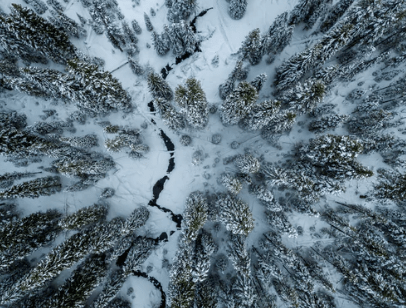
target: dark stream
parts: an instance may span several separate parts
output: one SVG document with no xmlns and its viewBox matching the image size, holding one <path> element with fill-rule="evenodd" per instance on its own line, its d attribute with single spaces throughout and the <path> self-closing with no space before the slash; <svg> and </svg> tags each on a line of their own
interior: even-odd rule
<svg viewBox="0 0 406 308">
<path fill-rule="evenodd" d="M 171 65 L 168 63 L 165 67 L 161 69 L 161 74 L 164 80 L 168 76 L 169 72 L 173 69 L 174 66 L 179 64 L 190 57 L 196 52 L 201 52 L 200 46 L 200 42 L 197 42 L 195 46 L 194 52 L 190 53 L 191 52 L 187 52 L 183 55 L 175 58 L 175 63 Z M 209 10 L 213 9 L 213 7 L 206 9 L 201 12 L 197 15 L 194 18 L 190 23 L 190 25 L 194 33 L 197 33 L 196 24 L 195 26 L 198 17 L 201 17 L 205 15 Z"/>
</svg>

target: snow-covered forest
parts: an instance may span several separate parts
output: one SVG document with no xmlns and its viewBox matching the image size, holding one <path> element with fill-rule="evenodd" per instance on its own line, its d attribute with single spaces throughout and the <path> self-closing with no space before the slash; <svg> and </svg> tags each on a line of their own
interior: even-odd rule
<svg viewBox="0 0 406 308">
<path fill-rule="evenodd" d="M 0 13 L 0 307 L 15 308 L 170 308 L 395 308 L 406 307 L 406 2 L 402 0 L 1 0 Z"/>
</svg>

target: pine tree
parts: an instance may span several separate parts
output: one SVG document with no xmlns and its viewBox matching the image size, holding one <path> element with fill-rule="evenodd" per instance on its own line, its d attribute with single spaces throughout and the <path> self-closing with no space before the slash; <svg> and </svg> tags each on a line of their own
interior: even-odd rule
<svg viewBox="0 0 406 308">
<path fill-rule="evenodd" d="M 211 235 L 203 229 L 197 238 L 195 243 L 195 247 L 193 259 L 194 263 L 192 273 L 192 280 L 198 285 L 204 282 L 208 277 L 209 271 L 211 264 L 210 256 L 211 256 L 217 248 Z"/>
<path fill-rule="evenodd" d="M 34 175 L 38 173 L 28 172 L 15 172 L 11 173 L 6 173 L 2 175 L 0 175 L 0 189 L 4 189 L 13 185 L 15 180 L 18 180 L 23 178 L 35 176 Z"/>
<path fill-rule="evenodd" d="M 107 272 L 107 264 L 105 261 L 106 256 L 103 252 L 102 254 L 91 255 L 85 259 L 85 261 L 81 264 L 79 266 L 51 298 L 46 301 L 40 306 L 45 308 L 60 307 L 83 307 L 87 299 L 95 288 L 100 284 Z"/>
<path fill-rule="evenodd" d="M 175 131 L 179 131 L 185 128 L 185 120 L 183 116 L 178 112 L 175 109 L 171 104 L 164 99 L 162 98 L 158 98 L 153 101 L 155 108 L 157 109 L 161 116 L 165 124 L 171 129 Z"/>
<path fill-rule="evenodd" d="M 129 276 L 135 271 L 139 271 L 142 265 L 152 252 L 155 245 L 155 241 L 141 236 L 137 237 L 128 253 L 127 257 L 124 263 L 123 269 L 124 271 L 124 275 Z"/>
<path fill-rule="evenodd" d="M 206 197 L 199 191 L 195 191 L 188 196 L 186 200 L 186 207 L 185 212 L 183 216 L 184 220 L 185 228 L 184 235 L 185 233 L 185 239 L 190 242 L 196 240 L 199 231 L 207 221 L 208 211 L 208 206 Z"/>
<path fill-rule="evenodd" d="M 220 84 L 219 89 L 219 95 L 222 100 L 224 100 L 233 92 L 235 87 L 234 88 L 235 78 L 233 77 L 229 77 L 224 84 Z"/>
<path fill-rule="evenodd" d="M 195 128 L 202 129 L 207 126 L 208 120 L 208 105 L 205 94 L 203 90 L 199 81 L 194 78 L 188 78 L 186 81 L 186 88 L 181 85 L 178 86 L 175 91 L 175 99 L 182 111 L 185 115 L 187 121 L 191 126 Z"/>
<path fill-rule="evenodd" d="M 240 120 L 250 113 L 258 97 L 257 91 L 253 86 L 246 82 L 241 82 L 238 86 L 232 93 L 228 95 L 225 102 L 221 105 L 220 110 L 220 116 L 223 123 L 227 125 L 231 124 L 237 124 L 239 120 Z"/>
<path fill-rule="evenodd" d="M 193 13 L 197 6 L 197 1 L 195 0 L 172 0 L 170 4 L 167 16 L 168 21 L 177 23 L 181 21 L 182 20 L 187 20 L 191 14 L 192 13 Z"/>
<path fill-rule="evenodd" d="M 311 131 L 317 133 L 321 133 L 326 131 L 327 130 L 333 130 L 341 123 L 345 122 L 348 118 L 348 116 L 344 115 L 338 115 L 334 114 L 334 115 L 325 116 L 320 118 L 319 120 L 315 120 L 310 123 L 309 126 L 309 131 Z"/>
<path fill-rule="evenodd" d="M 295 87 L 289 90 L 284 92 L 280 99 L 285 103 L 290 105 L 293 110 L 299 114 L 308 113 L 312 111 L 323 100 L 325 93 L 325 85 L 321 81 L 317 80 L 310 79 L 303 83 L 297 83 Z"/>
<path fill-rule="evenodd" d="M 76 49 L 69 40 L 68 36 L 63 32 L 59 30 L 53 25 L 41 17 L 35 14 L 31 9 L 25 8 L 17 4 L 12 4 L 11 14 L 8 17 L 0 16 L 0 27 L 6 34 L 1 42 L 8 49 L 10 53 L 16 52 L 18 54 L 26 54 L 23 46 L 25 45 L 34 50 L 58 63 L 65 64 L 69 60 L 73 59 L 76 55 Z M 15 45 L 11 43 L 16 41 L 20 41 Z M 22 38 L 25 41 L 21 42 Z"/>
<path fill-rule="evenodd" d="M 134 60 L 130 57 L 128 57 L 128 61 L 131 69 L 134 74 L 138 76 L 140 76 L 144 74 L 144 70 L 141 65 L 140 65 L 138 61 Z"/>
<path fill-rule="evenodd" d="M 263 86 L 267 79 L 267 75 L 264 73 L 263 73 L 259 75 L 252 81 L 251 80 L 251 85 L 255 87 L 258 93 L 260 92 Z"/>
<path fill-rule="evenodd" d="M 0 192 L 0 198 L 8 199 L 13 198 L 22 198 L 26 197 L 33 198 L 37 198 L 41 196 L 48 196 L 58 192 L 61 190 L 61 186 L 60 177 L 56 176 L 54 177 L 50 176 L 48 177 L 40 178 L 20 184 L 15 185 L 7 189 Z"/>
<path fill-rule="evenodd" d="M 142 32 L 142 30 L 138 22 L 136 22 L 138 21 L 134 19 L 131 23 L 134 31 L 137 35 L 140 35 Z"/>
<path fill-rule="evenodd" d="M 59 221 L 58 225 L 64 229 L 68 229 L 79 230 L 83 228 L 101 221 L 105 220 L 107 213 L 108 209 L 106 205 L 102 204 L 94 204 L 94 205 L 81 209 L 74 213 L 65 217 Z"/>
<path fill-rule="evenodd" d="M 148 76 L 148 87 L 150 92 L 155 99 L 162 98 L 166 99 L 167 100 L 171 100 L 173 97 L 173 92 L 166 81 L 158 74 L 154 73 L 150 73 Z"/>
<path fill-rule="evenodd" d="M 243 276 L 250 277 L 251 273 L 251 259 L 247 250 L 246 239 L 246 235 L 238 234 L 231 234 L 228 242 L 227 249 L 227 253 L 236 271 Z"/>
<path fill-rule="evenodd" d="M 0 248 L 0 259 L 1 263 L 0 267 L 0 271 L 6 269 L 17 260 L 21 259 L 30 254 L 37 249 L 50 243 L 54 240 L 61 230 L 58 224 L 62 215 L 56 211 L 48 211 L 43 213 L 39 212 L 30 215 L 21 219 L 10 221 L 1 225 L 0 229 L 0 233 L 2 240 L 2 245 Z"/>
<path fill-rule="evenodd" d="M 332 7 L 320 25 L 320 31 L 322 32 L 326 32 L 331 28 L 333 27 L 335 23 L 339 20 L 355 0 L 340 0 Z"/>
<path fill-rule="evenodd" d="M 235 176 L 234 176 L 230 173 L 223 173 L 220 178 L 221 184 L 225 186 L 230 193 L 236 195 L 240 192 L 242 188 L 242 184 L 240 180 Z"/>
<path fill-rule="evenodd" d="M 64 32 L 69 36 L 74 36 L 72 37 L 78 38 L 85 37 L 87 33 L 85 29 L 78 24 L 72 19 L 61 12 L 64 10 L 51 10 L 52 17 L 50 17 L 50 21 L 60 30 Z"/>
<path fill-rule="evenodd" d="M 289 18 L 288 11 L 279 15 L 278 15 L 273 23 L 262 39 L 262 43 L 263 53 L 268 55 L 280 53 L 289 43 L 293 34 L 294 26 L 288 24 Z"/>
<path fill-rule="evenodd" d="M 187 53 L 193 54 L 195 50 L 197 41 L 196 36 L 191 26 L 186 23 L 182 20 L 178 23 L 173 23 L 169 28 L 167 32 L 170 42 L 173 54 L 176 56 L 181 56 Z M 165 37 L 164 40 L 165 43 Z"/>
<path fill-rule="evenodd" d="M 247 0 L 230 0 L 229 9 L 228 7 L 228 12 L 231 18 L 234 19 L 238 20 L 242 18 L 244 15 L 246 10 L 247 4 Z"/>
<path fill-rule="evenodd" d="M 247 235 L 251 232 L 254 227 L 254 220 L 251 212 L 247 204 L 241 200 L 232 196 L 231 194 L 226 194 L 218 197 L 216 202 L 216 206 L 218 210 L 217 216 L 217 220 L 225 224 L 227 230 L 228 230 L 234 234 L 240 234 Z"/>
<path fill-rule="evenodd" d="M 244 43 L 243 41 L 242 46 L 239 51 L 240 53 L 241 51 L 243 59 L 248 59 L 251 65 L 256 65 L 261 61 L 262 57 L 262 42 L 260 36 L 260 29 L 258 28 L 249 33 L 246 37 Z"/>
<path fill-rule="evenodd" d="M 256 173 L 258 172 L 260 168 L 260 164 L 259 160 L 250 154 L 246 154 L 244 155 L 239 155 L 235 158 L 234 162 L 236 166 L 240 171 L 241 172 L 245 174 L 252 173 Z"/>
<path fill-rule="evenodd" d="M 401 173 L 398 171 L 393 171 L 381 169 L 378 170 L 380 183 L 375 186 L 374 194 L 379 198 L 383 198 L 395 201 L 396 203 L 400 204 L 404 203 L 405 198 L 406 194 L 406 175 Z"/>
<path fill-rule="evenodd" d="M 168 43 L 167 45 L 167 41 L 164 40 L 161 35 L 158 35 L 154 30 L 152 33 L 152 38 L 154 47 L 158 55 L 163 56 L 167 54 L 170 49 L 170 47 Z"/>
<path fill-rule="evenodd" d="M 317 12 L 317 8 L 321 6 L 323 2 L 322 0 L 301 0 L 294 8 L 291 13 L 290 16 L 290 24 L 298 24 L 301 22 L 307 22 L 312 16 L 314 14 Z"/>
<path fill-rule="evenodd" d="M 127 277 L 124 273 L 123 269 L 120 267 L 116 269 L 109 272 L 106 280 L 103 284 L 102 290 L 96 298 L 93 303 L 93 308 L 101 308 L 110 307 L 112 302 L 114 301 L 114 298 L 118 293 L 122 287 Z"/>
<path fill-rule="evenodd" d="M 277 116 L 279 112 L 281 103 L 277 101 L 264 101 L 260 103 L 255 105 L 254 105 L 250 113 L 244 118 L 239 122 L 240 127 L 247 130 L 252 131 L 259 130 L 266 126 L 274 120 Z"/>
<path fill-rule="evenodd" d="M 264 139 L 268 140 L 271 144 L 276 145 L 276 142 L 280 135 L 285 132 L 290 130 L 295 122 L 296 114 L 287 110 L 285 110 L 275 115 L 275 116 L 270 123 L 262 128 L 261 135 Z"/>
<path fill-rule="evenodd" d="M 151 30 L 152 32 L 154 28 L 149 17 L 145 12 L 144 14 L 144 19 L 146 27 L 147 30 L 151 32 Z"/>
</svg>

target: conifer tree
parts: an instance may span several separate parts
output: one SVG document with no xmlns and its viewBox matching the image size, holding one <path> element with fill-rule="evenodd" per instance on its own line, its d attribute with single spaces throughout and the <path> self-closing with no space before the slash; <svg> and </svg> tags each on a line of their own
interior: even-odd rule
<svg viewBox="0 0 406 308">
<path fill-rule="evenodd" d="M 147 30 L 151 32 L 151 30 L 152 32 L 154 28 L 149 17 L 145 12 L 144 14 L 144 19 L 146 27 Z"/>
<path fill-rule="evenodd" d="M 340 0 L 331 8 L 326 16 L 320 25 L 320 31 L 322 32 L 326 32 L 331 28 L 333 27 L 335 23 L 339 20 L 355 0 Z"/>
<path fill-rule="evenodd" d="M 140 76 L 144 74 L 144 70 L 141 65 L 140 65 L 138 61 L 134 60 L 130 57 L 128 57 L 128 61 L 131 69 L 134 74 L 138 76 Z"/>
<path fill-rule="evenodd" d="M 251 85 L 255 87 L 258 93 L 260 92 L 263 86 L 267 79 L 267 75 L 264 73 L 263 73 L 259 75 L 252 81 L 251 80 Z"/>
<path fill-rule="evenodd" d="M 186 53 L 190 53 L 190 54 L 194 53 L 196 46 L 197 41 L 194 33 L 192 27 L 182 20 L 178 23 L 173 23 L 166 32 L 167 32 L 173 54 L 176 56 L 181 56 Z M 164 44 L 166 39 L 164 36 Z"/>
<path fill-rule="evenodd" d="M 2 245 L 0 248 L 0 259 L 1 261 L 0 270 L 6 270 L 14 261 L 21 259 L 30 254 L 37 249 L 52 242 L 59 233 L 61 229 L 58 223 L 61 217 L 60 213 L 56 211 L 48 211 L 44 213 L 39 212 L 20 219 L 2 224 L 0 228 L 0 233 L 2 240 Z"/>
<path fill-rule="evenodd" d="M 184 233 L 185 235 L 185 239 L 190 242 L 196 240 L 199 231 L 203 226 L 207 220 L 208 212 L 208 206 L 206 197 L 199 191 L 195 191 L 188 196 L 186 200 L 186 207 L 184 215 L 183 214 L 184 219 L 185 229 Z"/>
<path fill-rule="evenodd" d="M 221 99 L 225 100 L 229 94 L 230 95 L 233 91 L 234 89 L 235 77 L 231 76 L 224 83 L 219 85 L 219 95 Z"/>
<path fill-rule="evenodd" d="M 181 21 L 182 20 L 187 20 L 191 14 L 192 13 L 193 13 L 196 8 L 197 4 L 197 0 L 172 0 L 171 3 L 168 3 L 169 11 L 168 9 L 167 17 L 168 21 L 172 22 L 173 23 L 177 23 Z"/>
<path fill-rule="evenodd" d="M 220 178 L 221 184 L 225 186 L 229 192 L 235 195 L 236 195 L 240 192 L 242 188 L 242 184 L 240 180 L 235 176 L 234 176 L 230 173 L 223 173 Z"/>
<path fill-rule="evenodd" d="M 107 213 L 108 209 L 105 204 L 94 204 L 94 205 L 81 209 L 76 212 L 61 219 L 58 224 L 61 228 L 66 229 L 80 230 L 81 229 L 92 224 L 105 220 Z"/>
<path fill-rule="evenodd" d="M 247 4 L 247 0 L 230 0 L 229 9 L 228 7 L 228 12 L 231 18 L 234 19 L 238 20 L 242 18 L 244 15 L 246 10 Z"/>
<path fill-rule="evenodd" d="M 308 113 L 312 111 L 323 100 L 325 93 L 325 85 L 321 81 L 317 80 L 310 79 L 303 83 L 297 83 L 295 87 L 289 90 L 284 92 L 280 99 L 287 104 L 289 104 L 293 110 L 299 114 Z"/>
<path fill-rule="evenodd" d="M 376 185 L 375 184 L 375 189 L 374 193 L 377 197 L 392 200 L 399 204 L 403 204 L 406 199 L 406 175 L 401 173 L 398 171 L 393 171 L 381 169 L 378 170 L 379 174 L 379 178 L 380 182 Z"/>
<path fill-rule="evenodd" d="M 185 120 L 183 116 L 183 115 L 176 111 L 174 107 L 168 102 L 163 98 L 159 98 L 154 100 L 154 105 L 160 114 L 165 124 L 171 129 L 175 131 L 179 131 L 185 128 Z"/>
<path fill-rule="evenodd" d="M 0 189 L 3 189 L 12 186 L 15 180 L 18 180 L 27 177 L 31 177 L 38 173 L 30 172 L 14 172 L 12 173 L 7 173 L 0 175 Z"/>
<path fill-rule="evenodd" d="M 229 194 L 225 194 L 220 196 L 219 196 L 216 202 L 216 206 L 218 210 L 217 216 L 217 220 L 225 224 L 227 230 L 228 230 L 234 234 L 240 234 L 247 235 L 251 232 L 254 227 L 254 220 L 251 212 L 247 204 L 240 199 L 236 198 Z"/>
<path fill-rule="evenodd" d="M 68 60 L 73 59 L 76 55 L 76 49 L 69 40 L 68 36 L 46 20 L 34 13 L 31 9 L 25 8 L 17 4 L 12 4 L 11 13 L 8 17 L 0 16 L 0 27 L 7 35 L 2 36 L 1 43 L 6 46 L 10 53 L 26 54 L 23 46 L 25 45 L 44 56 L 48 57 L 58 63 L 65 64 Z M 16 45 L 12 43 L 18 41 Z"/>
<path fill-rule="evenodd" d="M 135 33 L 138 35 L 140 35 L 142 32 L 142 30 L 138 22 L 136 21 L 138 20 L 133 19 L 135 20 L 132 20 L 131 24 Z"/>
<path fill-rule="evenodd" d="M 245 174 L 252 173 L 256 173 L 258 172 L 260 168 L 260 164 L 259 160 L 252 155 L 250 154 L 247 154 L 243 155 L 239 155 L 235 158 L 234 162 L 236 166 L 240 171 L 241 172 Z"/>
<path fill-rule="evenodd" d="M 253 106 L 251 112 L 244 118 L 239 122 L 240 127 L 245 129 L 251 131 L 259 130 L 266 126 L 274 120 L 277 116 L 279 112 L 281 103 L 278 101 L 267 100 Z"/>
<path fill-rule="evenodd" d="M 85 29 L 78 24 L 72 19 L 67 16 L 63 13 L 61 12 L 64 10 L 55 9 L 57 10 L 51 10 L 52 17 L 50 17 L 50 21 L 57 27 L 61 30 L 65 32 L 68 36 L 72 36 L 76 38 L 78 38 L 86 36 L 86 29 Z"/>
<path fill-rule="evenodd" d="M 260 32 L 259 28 L 257 28 L 249 33 L 247 37 L 246 35 L 245 41 L 242 44 L 242 46 L 239 51 L 243 54 L 242 55 L 243 59 L 248 59 L 251 65 L 256 65 L 261 61 L 262 57 L 262 42 L 260 36 Z"/>
<path fill-rule="evenodd" d="M 61 186 L 60 177 L 56 176 L 50 176 L 41 178 L 15 185 L 7 189 L 0 192 L 0 198 L 8 199 L 13 198 L 22 198 L 26 197 L 33 198 L 37 198 L 41 196 L 48 196 L 58 192 L 61 190 Z"/>
<path fill-rule="evenodd" d="M 81 264 L 79 266 L 51 298 L 46 300 L 41 306 L 45 308 L 60 307 L 83 307 L 87 299 L 91 294 L 94 289 L 98 286 L 103 279 L 107 271 L 107 264 L 105 261 L 106 255 L 103 253 L 99 254 L 91 255 L 85 259 L 85 261 Z"/>
<path fill-rule="evenodd" d="M 291 39 L 293 32 L 294 26 L 288 24 L 289 17 L 288 16 L 288 12 L 285 12 L 277 17 L 266 33 L 262 39 L 263 54 L 275 55 L 281 52 L 289 43 Z"/>
<path fill-rule="evenodd" d="M 161 98 L 163 98 L 169 101 L 173 98 L 173 92 L 166 81 L 158 74 L 154 73 L 150 73 L 148 76 L 148 86 L 149 90 L 154 98 L 156 99 Z"/>
<path fill-rule="evenodd" d="M 204 128 L 208 122 L 208 105 L 205 94 L 203 90 L 199 81 L 194 78 L 190 78 L 186 80 L 186 88 L 181 85 L 178 86 L 175 91 L 175 99 L 185 115 L 187 121 L 192 127 L 200 129 Z"/>
<path fill-rule="evenodd" d="M 236 124 L 243 118 L 250 113 L 258 97 L 257 91 L 253 86 L 246 82 L 241 82 L 238 86 L 232 93 L 228 95 L 225 102 L 221 105 L 220 110 L 220 116 L 223 124 L 229 125 Z"/>
<path fill-rule="evenodd" d="M 167 54 L 170 49 L 169 42 L 164 40 L 164 38 L 160 35 L 158 35 L 154 30 L 152 33 L 152 38 L 154 47 L 159 56 L 163 56 Z"/>
</svg>

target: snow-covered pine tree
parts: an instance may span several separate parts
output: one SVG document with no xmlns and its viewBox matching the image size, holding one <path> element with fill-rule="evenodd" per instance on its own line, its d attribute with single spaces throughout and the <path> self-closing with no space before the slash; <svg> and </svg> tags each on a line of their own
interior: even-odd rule
<svg viewBox="0 0 406 308">
<path fill-rule="evenodd" d="M 390 170 L 381 169 L 378 170 L 379 178 L 379 183 L 375 187 L 374 194 L 379 198 L 388 199 L 393 201 L 399 204 L 403 204 L 406 199 L 406 174 L 402 174 L 402 173 L 398 171 L 394 171 Z"/>
<path fill-rule="evenodd" d="M 8 199 L 13 198 L 26 198 L 24 197 L 33 198 L 37 198 L 41 196 L 47 196 L 51 195 L 60 191 L 62 186 L 61 184 L 60 177 L 56 176 L 49 176 L 47 177 L 39 178 L 34 180 L 15 185 L 7 189 L 0 192 L 0 198 Z"/>
<path fill-rule="evenodd" d="M 25 54 L 27 52 L 23 46 L 27 46 L 33 49 L 38 53 L 58 63 L 65 64 L 69 60 L 73 59 L 76 55 L 76 49 L 69 40 L 68 36 L 46 20 L 34 13 L 31 9 L 25 8 L 17 4 L 12 4 L 11 13 L 6 17 L 0 15 L 0 28 L 7 34 L 4 36 L 2 35 L 1 43 L 10 53 Z M 23 42 L 21 38 L 25 38 Z M 45 36 L 47 39 L 43 40 Z M 17 44 L 13 43 L 17 41 Z"/>
<path fill-rule="evenodd" d="M 169 101 L 173 98 L 173 92 L 168 83 L 158 74 L 151 72 L 148 76 L 148 87 L 150 92 L 155 99 L 162 98 L 163 98 Z"/>
<path fill-rule="evenodd" d="M 323 174 L 336 179 L 351 178 L 363 178 L 372 176 L 373 172 L 355 160 L 358 155 L 363 152 L 363 145 L 361 141 L 347 136 L 337 136 L 328 134 L 310 140 L 310 144 L 299 146 L 298 153 L 300 159 L 313 165 L 321 168 L 321 174 Z"/>
<path fill-rule="evenodd" d="M 300 0 L 299 2 L 290 13 L 290 19 L 289 23 L 292 24 L 296 24 L 296 25 L 302 22 L 308 22 L 308 21 L 312 16 L 312 15 L 316 13 L 319 7 L 323 4 L 323 0 Z"/>
<path fill-rule="evenodd" d="M 183 116 L 183 115 L 176 111 L 174 107 L 168 102 L 163 98 L 158 98 L 153 101 L 154 106 L 160 114 L 165 124 L 171 129 L 175 131 L 179 131 L 185 128 L 185 120 Z"/>
<path fill-rule="evenodd" d="M 207 279 L 209 272 L 211 264 L 210 256 L 214 253 L 216 247 L 213 239 L 209 233 L 202 230 L 195 242 L 195 246 L 193 259 L 194 263 L 192 273 L 192 280 L 196 283 L 196 287 Z"/>
<path fill-rule="evenodd" d="M 262 57 L 262 43 L 260 33 L 260 29 L 258 28 L 249 33 L 246 37 L 239 51 L 242 55 L 243 60 L 244 59 L 248 59 L 251 65 L 256 65 L 261 61 Z"/>
<path fill-rule="evenodd" d="M 247 249 L 246 239 L 246 235 L 240 234 L 230 234 L 229 240 L 227 246 L 227 253 L 236 271 L 242 275 L 250 278 L 251 272 L 251 259 L 249 253 Z"/>
<path fill-rule="evenodd" d="M 246 82 L 241 82 L 238 86 L 232 93 L 227 96 L 226 100 L 220 107 L 220 116 L 223 124 L 227 125 L 231 125 L 236 124 L 247 115 L 250 113 L 258 97 L 258 94 L 256 90 L 253 86 Z"/>
<path fill-rule="evenodd" d="M 264 73 L 263 73 L 259 75 L 252 81 L 251 80 L 251 85 L 255 87 L 258 93 L 260 92 L 263 86 L 267 79 L 267 75 Z"/>
<path fill-rule="evenodd" d="M 221 184 L 226 187 L 228 191 L 234 195 L 236 195 L 240 192 L 242 188 L 242 184 L 238 177 L 230 173 L 222 173 L 220 177 Z"/>
<path fill-rule="evenodd" d="M 58 223 L 59 226 L 64 229 L 68 229 L 79 230 L 83 228 L 101 221 L 105 220 L 107 214 L 108 208 L 106 204 L 94 204 L 94 205 L 80 209 L 80 210 L 61 219 Z"/>
<path fill-rule="evenodd" d="M 164 32 L 168 34 L 171 45 L 172 51 L 175 56 L 181 56 L 187 53 L 191 54 L 195 52 L 196 46 L 197 41 L 196 36 L 191 26 L 182 20 L 178 23 L 172 23 L 168 30 Z"/>
<path fill-rule="evenodd" d="M 231 94 L 234 90 L 235 77 L 231 76 L 224 82 L 224 83 L 219 85 L 219 95 L 221 99 L 225 100 L 227 97 L 227 96 Z"/>
<path fill-rule="evenodd" d="M 128 62 L 130 67 L 132 71 L 135 75 L 140 76 L 144 74 L 144 70 L 137 60 L 134 60 L 130 57 L 128 57 Z"/>
<path fill-rule="evenodd" d="M 87 299 L 104 278 L 107 272 L 106 253 L 91 255 L 73 271 L 72 275 L 67 279 L 54 295 L 44 301 L 40 306 L 46 308 L 59 307 L 83 307 Z"/>
<path fill-rule="evenodd" d="M 149 17 L 145 12 L 144 14 L 144 19 L 146 27 L 147 30 L 151 32 L 152 30 L 153 32 L 154 28 Z"/>
<path fill-rule="evenodd" d="M 229 14 L 232 19 L 236 19 L 237 20 L 241 19 L 244 15 L 247 7 L 247 0 L 230 0 L 228 11 Z"/>
<path fill-rule="evenodd" d="M 37 249 L 50 243 L 54 240 L 61 230 L 58 224 L 61 217 L 60 213 L 56 211 L 48 211 L 43 213 L 39 212 L 20 219 L 2 223 L 0 230 L 0 235 L 2 239 L 2 245 L 0 248 L 0 272 L 6 269 L 17 260 L 22 259 Z"/>
<path fill-rule="evenodd" d="M 15 181 L 23 178 L 35 176 L 34 175 L 42 172 L 14 172 L 12 173 L 7 173 L 0 175 L 0 189 L 4 189 L 13 185 Z"/>
<path fill-rule="evenodd" d="M 203 226 L 206 222 L 208 217 L 208 206 L 207 199 L 202 192 L 198 191 L 194 191 L 188 196 L 186 200 L 186 206 L 185 211 L 183 216 L 184 220 L 184 229 L 185 239 L 189 242 L 196 240 L 199 231 Z"/>
<path fill-rule="evenodd" d="M 234 162 L 239 171 L 245 174 L 252 173 L 256 173 L 258 172 L 260 168 L 260 164 L 259 160 L 252 155 L 250 154 L 247 154 L 243 155 L 239 155 L 235 158 Z"/>
<path fill-rule="evenodd" d="M 61 12 L 64 10 L 50 10 L 52 17 L 49 18 L 52 23 L 61 30 L 65 32 L 68 36 L 72 36 L 76 38 L 80 38 L 86 36 L 87 33 L 86 30 L 75 21 L 67 16 L 63 13 Z"/>
<path fill-rule="evenodd" d="M 291 129 L 296 120 L 296 114 L 288 110 L 284 110 L 276 115 L 269 124 L 263 127 L 261 131 L 261 136 L 275 146 L 281 134 Z"/>
<path fill-rule="evenodd" d="M 344 115 L 338 115 L 334 114 L 332 115 L 324 116 L 317 120 L 310 122 L 309 127 L 309 131 L 316 133 L 321 133 L 326 131 L 327 130 L 333 130 L 340 124 L 344 122 L 348 119 L 348 116 Z"/>
<path fill-rule="evenodd" d="M 122 268 L 118 267 L 117 269 L 111 269 L 108 274 L 101 291 L 93 302 L 92 307 L 97 308 L 101 308 L 110 307 L 109 303 L 110 304 L 118 293 L 122 287 L 127 277 L 126 276 Z"/>
<path fill-rule="evenodd" d="M 137 35 L 140 35 L 142 32 L 142 30 L 138 22 L 136 21 L 138 20 L 133 19 L 135 20 L 132 20 L 131 24 L 134 31 Z"/>
<path fill-rule="evenodd" d="M 240 234 L 247 235 L 251 232 L 254 227 L 254 220 L 251 212 L 247 204 L 241 200 L 235 197 L 230 194 L 224 194 L 219 196 L 216 202 L 217 212 L 217 220 L 225 224 L 227 230 L 235 234 Z"/>
<path fill-rule="evenodd" d="M 208 105 L 205 94 L 203 90 L 199 81 L 194 78 L 188 78 L 186 81 L 186 88 L 181 85 L 178 86 L 175 91 L 175 99 L 184 114 L 188 124 L 195 128 L 199 129 L 203 129 L 207 125 L 208 121 Z"/>
<path fill-rule="evenodd" d="M 166 42 L 163 37 L 155 32 L 154 30 L 152 33 L 152 37 L 153 43 L 155 50 L 158 54 L 158 55 L 163 56 L 167 54 L 170 49 L 170 47 L 167 40 Z"/>
<path fill-rule="evenodd" d="M 258 104 L 254 105 L 250 113 L 244 118 L 239 122 L 239 126 L 247 130 L 252 131 L 259 130 L 266 126 L 273 121 L 278 114 L 280 110 L 280 105 L 281 105 L 279 101 L 266 100 Z"/>
<path fill-rule="evenodd" d="M 308 113 L 312 111 L 317 105 L 321 103 L 324 97 L 325 93 L 325 85 L 319 80 L 309 79 L 302 83 L 297 83 L 295 87 L 284 92 L 280 99 L 280 100 L 286 104 L 289 104 L 291 109 L 295 112 L 299 114 Z"/>
<path fill-rule="evenodd" d="M 339 0 L 336 4 L 332 6 L 325 18 L 322 21 L 320 25 L 320 31 L 322 32 L 326 32 L 333 27 L 336 22 L 342 17 L 351 5 L 356 0 Z"/>
<path fill-rule="evenodd" d="M 262 39 L 263 54 L 275 55 L 281 52 L 289 43 L 291 39 L 293 32 L 294 26 L 288 24 L 289 18 L 288 11 L 277 16 L 273 23 Z"/>
<path fill-rule="evenodd" d="M 131 102 L 131 98 L 127 92 L 122 87 L 121 83 L 107 71 L 100 71 L 96 65 L 86 64 L 77 60 L 68 61 L 67 71 L 70 77 L 74 78 L 82 91 L 81 99 L 86 98 L 87 103 L 83 102 L 78 105 L 82 108 L 89 109 L 94 112 L 103 111 L 107 109 L 120 110 L 127 112 L 132 109 Z"/>
<path fill-rule="evenodd" d="M 173 23 L 177 23 L 181 21 L 182 20 L 187 20 L 189 17 L 195 10 L 197 6 L 197 1 L 195 0 L 171 0 L 171 1 L 167 15 L 168 22 L 169 21 Z"/>
<path fill-rule="evenodd" d="M 168 288 L 168 299 L 170 307 L 177 308 L 190 307 L 194 300 L 196 284 L 193 280 L 192 272 L 193 270 L 193 253 L 188 245 L 181 244 L 177 252 L 171 269 L 170 276 L 170 282 Z"/>
</svg>

